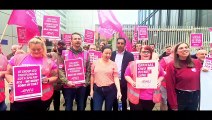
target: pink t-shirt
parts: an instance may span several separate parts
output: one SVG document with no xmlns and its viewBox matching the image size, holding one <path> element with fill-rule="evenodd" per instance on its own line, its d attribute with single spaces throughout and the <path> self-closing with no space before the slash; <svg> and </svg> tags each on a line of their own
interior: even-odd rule
<svg viewBox="0 0 212 120">
<path fill-rule="evenodd" d="M 29 55 L 25 57 L 23 61 L 21 62 L 20 66 L 35 65 L 41 65 L 41 70 L 42 68 L 43 62 L 43 58 L 36 58 L 32 57 L 29 53 Z M 12 57 L 10 61 L 9 60 L 9 64 L 12 66 L 16 66 L 15 65 L 14 57 Z M 52 67 L 50 71 L 56 69 L 57 69 L 57 65 L 53 60 L 52 63 Z M 39 98 L 31 98 L 33 99 L 23 100 L 18 101 L 20 102 L 31 101 L 41 99 Z"/>
<path fill-rule="evenodd" d="M 30 55 L 28 55 L 21 63 L 20 65 L 22 66 L 31 65 L 41 65 L 42 67 L 43 63 L 43 58 L 35 58 Z M 9 64 L 12 66 L 15 66 L 14 57 L 12 57 L 10 61 L 9 60 Z M 52 69 L 57 69 L 57 65 L 53 60 L 52 62 L 53 64 Z"/>
<path fill-rule="evenodd" d="M 101 87 L 102 86 L 108 86 L 114 83 L 114 77 L 118 77 L 118 72 L 116 63 L 110 60 L 108 64 L 106 65 L 101 62 L 101 59 L 96 60 L 92 65 L 91 68 L 91 74 L 94 78 L 94 82 L 97 86 Z"/>
<path fill-rule="evenodd" d="M 140 91 L 139 98 L 143 100 L 152 100 L 153 98 L 154 89 L 140 89 Z M 129 77 L 133 78 L 133 74 L 132 74 L 130 69 L 130 65 L 128 65 L 125 72 L 125 76 L 131 76 Z M 159 66 L 159 73 L 158 78 L 165 75 L 164 74 L 162 67 Z"/>
</svg>

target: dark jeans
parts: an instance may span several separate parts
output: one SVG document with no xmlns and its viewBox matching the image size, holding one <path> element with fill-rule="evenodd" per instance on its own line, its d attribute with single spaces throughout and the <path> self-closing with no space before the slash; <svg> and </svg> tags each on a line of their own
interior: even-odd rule
<svg viewBox="0 0 212 120">
<path fill-rule="evenodd" d="M 176 91 L 177 96 L 178 110 L 194 110 L 194 111 L 198 110 L 198 106 L 199 102 L 200 98 L 199 100 L 200 95 L 200 91 L 199 90 L 190 92 L 187 91 L 177 90 Z"/>
<path fill-rule="evenodd" d="M 115 84 L 113 84 L 109 86 L 98 87 L 95 83 L 94 85 L 94 89 L 93 102 L 93 110 L 96 111 L 101 111 L 102 109 L 103 102 L 105 101 L 105 110 L 108 111 L 112 111 L 112 108 L 114 100 L 116 99 L 117 91 Z"/>
<path fill-rule="evenodd" d="M 46 101 L 37 100 L 29 101 L 20 102 L 14 101 L 14 103 L 13 103 L 9 104 L 12 106 L 11 107 L 10 111 L 48 111 L 50 107 L 51 101 L 52 103 L 52 98 Z"/>
<path fill-rule="evenodd" d="M 130 109 L 130 110 L 135 111 L 141 111 L 139 110 L 148 111 L 152 111 L 153 107 L 154 109 L 155 103 L 151 100 L 143 100 L 139 99 L 139 103 L 138 104 L 134 104 L 129 101 Z"/>
<path fill-rule="evenodd" d="M 0 104 L 0 111 L 6 111 L 7 107 L 5 103 L 5 101 L 2 101 Z"/>
<path fill-rule="evenodd" d="M 123 86 L 125 87 L 121 87 L 121 91 L 122 97 L 121 102 L 122 100 L 122 111 L 127 111 L 127 86 Z M 118 111 L 118 101 L 119 100 L 115 99 L 113 105 L 113 111 Z"/>
<path fill-rule="evenodd" d="M 87 104 L 88 95 L 89 97 L 90 95 L 90 85 L 88 85 L 87 87 L 86 85 L 86 90 L 84 102 L 84 110 L 86 108 Z M 91 97 L 90 102 L 90 108 L 92 112 L 93 110 L 93 99 Z"/>
<path fill-rule="evenodd" d="M 83 111 L 84 109 L 84 101 L 85 97 L 86 87 L 82 86 L 81 86 L 77 88 L 64 88 L 64 96 L 66 105 L 65 110 L 68 111 L 72 111 L 73 109 L 73 102 L 76 97 L 77 105 L 77 111 Z"/>
<path fill-rule="evenodd" d="M 53 99 L 54 111 L 59 111 L 60 109 L 60 90 L 54 90 Z"/>
</svg>

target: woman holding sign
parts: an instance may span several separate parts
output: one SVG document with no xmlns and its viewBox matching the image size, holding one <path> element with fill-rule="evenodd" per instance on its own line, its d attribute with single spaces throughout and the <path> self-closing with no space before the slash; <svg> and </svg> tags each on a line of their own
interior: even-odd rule
<svg viewBox="0 0 212 120">
<path fill-rule="evenodd" d="M 4 80 L 7 66 L 8 62 L 7 61 L 7 57 L 3 55 L 1 45 L 0 43 L 0 111 L 6 111 L 7 105 L 6 107 L 5 100 L 5 84 Z"/>
<path fill-rule="evenodd" d="M 112 50 L 110 46 L 107 45 L 102 48 L 102 58 L 101 58 L 97 60 L 92 64 L 91 71 L 91 78 L 90 83 L 91 81 L 90 87 L 91 85 L 90 94 L 90 95 L 93 99 L 93 110 L 96 111 L 101 111 L 104 100 L 105 100 L 105 109 L 106 111 L 110 111 L 112 110 L 113 102 L 116 99 L 121 99 L 120 82 L 118 76 L 118 72 L 116 63 L 110 60 Z"/>
<path fill-rule="evenodd" d="M 127 81 L 128 91 L 127 91 L 130 108 L 130 110 L 146 110 L 151 111 L 154 107 L 155 103 L 153 101 L 153 94 L 155 90 L 156 89 L 150 89 L 144 88 L 142 89 L 136 88 L 136 73 L 134 73 L 139 71 L 134 69 L 137 67 L 135 67 L 136 63 L 137 62 L 133 61 L 132 62 L 131 61 L 126 69 L 125 74 L 125 78 Z M 144 46 L 142 46 L 140 51 L 141 59 L 139 60 L 151 60 L 152 58 L 153 51 L 151 47 L 146 45 Z M 159 88 L 164 75 L 163 69 L 159 66 L 159 72 L 157 82 L 158 83 L 157 86 Z"/>
<path fill-rule="evenodd" d="M 13 84 L 13 88 L 10 94 L 11 111 L 44 111 L 48 110 L 49 107 L 52 100 L 52 96 L 54 91 L 53 87 L 53 83 L 57 80 L 58 76 L 58 72 L 57 65 L 51 60 L 47 58 L 46 53 L 46 47 L 44 41 L 39 37 L 35 37 L 30 40 L 28 44 L 29 52 L 25 54 L 18 54 L 13 57 L 9 63 L 7 69 L 6 79 L 9 84 Z M 39 91 L 38 87 L 42 90 L 37 94 L 43 93 L 42 94 L 42 95 L 38 97 L 32 97 L 31 95 L 37 91 Z M 31 69 L 25 70 L 27 67 L 31 67 L 34 66 L 38 68 L 38 70 L 33 72 Z M 16 99 L 18 93 L 23 93 L 20 95 L 25 96 L 23 95 L 28 95 L 28 97 Z M 20 67 L 18 73 L 18 78 L 16 78 L 17 74 L 17 73 L 14 73 L 16 66 Z M 17 91 L 21 89 L 23 90 L 21 91 Z M 37 85 L 41 85 L 40 86 L 36 86 Z M 29 76 L 32 75 L 34 76 Z M 26 85 L 27 82 L 27 87 Z M 37 87 L 36 89 L 35 86 Z"/>
<path fill-rule="evenodd" d="M 196 59 L 191 59 L 190 51 L 189 46 L 187 43 L 181 43 L 177 44 L 174 50 L 174 61 L 170 62 L 167 67 L 165 77 L 167 85 L 166 84 L 168 103 L 169 103 L 172 110 L 197 110 L 198 108 L 199 99 L 200 91 L 200 71 L 202 66 L 200 61 Z"/>
</svg>

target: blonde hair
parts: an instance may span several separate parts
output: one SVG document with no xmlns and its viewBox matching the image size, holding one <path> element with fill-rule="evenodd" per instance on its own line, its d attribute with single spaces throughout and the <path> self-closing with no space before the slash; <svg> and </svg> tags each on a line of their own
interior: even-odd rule
<svg viewBox="0 0 212 120">
<path fill-rule="evenodd" d="M 47 57 L 46 53 L 47 55 L 47 49 L 45 43 L 45 38 L 39 37 L 35 37 L 31 39 L 28 43 L 28 50 L 30 53 L 30 45 L 33 44 L 41 44 L 41 46 L 43 49 L 43 54 L 42 52 L 43 57 Z"/>
</svg>

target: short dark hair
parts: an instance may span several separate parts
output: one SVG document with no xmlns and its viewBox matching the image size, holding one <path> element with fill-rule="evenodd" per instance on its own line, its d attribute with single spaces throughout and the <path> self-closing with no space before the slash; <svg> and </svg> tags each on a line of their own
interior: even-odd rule
<svg viewBox="0 0 212 120">
<path fill-rule="evenodd" d="M 65 46 L 65 44 L 63 40 L 58 41 L 58 44 L 56 45 L 60 45 Z"/>
<path fill-rule="evenodd" d="M 101 52 L 103 53 L 105 49 L 110 49 L 112 51 L 111 45 L 105 45 L 104 47 L 103 45 Z"/>
<path fill-rule="evenodd" d="M 121 39 L 124 40 L 124 44 L 126 44 L 126 39 L 124 38 L 117 38 L 117 43 L 118 41 L 119 40 Z"/>
<path fill-rule="evenodd" d="M 71 38 L 72 40 L 73 37 L 72 36 L 75 35 L 79 35 L 82 39 L 82 35 L 80 33 L 76 32 L 72 33 Z"/>
</svg>

